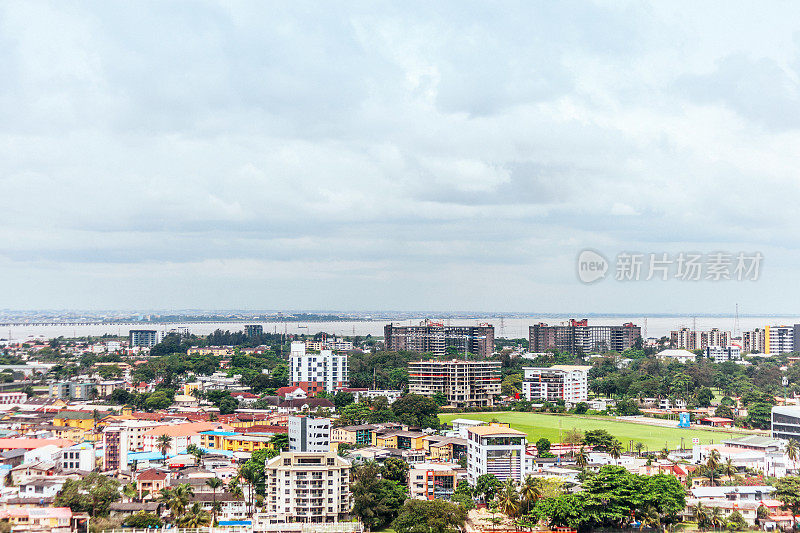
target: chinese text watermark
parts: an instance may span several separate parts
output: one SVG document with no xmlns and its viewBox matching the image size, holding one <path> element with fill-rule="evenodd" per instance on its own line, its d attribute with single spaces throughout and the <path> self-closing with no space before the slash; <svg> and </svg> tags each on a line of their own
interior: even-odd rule
<svg viewBox="0 0 800 533">
<path fill-rule="evenodd" d="M 719 251 L 710 253 L 685 252 L 673 253 L 650 253 L 622 252 L 617 255 L 612 269 L 608 260 L 599 252 L 587 249 L 580 252 L 577 262 L 577 272 L 579 280 L 585 283 L 591 283 L 604 279 L 611 271 L 616 281 L 643 281 L 656 280 L 667 281 L 673 279 L 681 281 L 756 281 L 760 276 L 763 258 L 761 252 L 738 252 L 732 253 Z"/>
</svg>

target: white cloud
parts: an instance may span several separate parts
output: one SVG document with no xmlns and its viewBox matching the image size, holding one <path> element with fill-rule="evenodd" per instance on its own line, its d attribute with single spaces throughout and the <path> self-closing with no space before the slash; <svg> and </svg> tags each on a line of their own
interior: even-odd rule
<svg viewBox="0 0 800 533">
<path fill-rule="evenodd" d="M 508 4 L 502 9 L 479 3 L 324 6 L 303 3 L 101 4 L 73 6 L 55 3 L 8 3 L 0 7 L 0 136 L 0 289 L 8 307 L 147 307 L 224 306 L 289 307 L 487 309 L 620 311 L 647 304 L 650 312 L 676 293 L 676 287 L 630 286 L 611 299 L 607 288 L 587 290 L 574 279 L 572 262 L 578 250 L 592 246 L 612 255 L 622 249 L 773 249 L 760 293 L 743 292 L 755 305 L 775 287 L 777 306 L 791 306 L 780 286 L 791 276 L 797 239 L 790 231 L 798 198 L 796 172 L 800 156 L 800 81 L 794 6 L 670 4 Z M 704 312 L 712 287 L 682 297 L 688 309 Z M 727 306 L 737 292 L 728 288 L 714 305 Z M 723 10 L 728 23 L 716 23 Z"/>
</svg>

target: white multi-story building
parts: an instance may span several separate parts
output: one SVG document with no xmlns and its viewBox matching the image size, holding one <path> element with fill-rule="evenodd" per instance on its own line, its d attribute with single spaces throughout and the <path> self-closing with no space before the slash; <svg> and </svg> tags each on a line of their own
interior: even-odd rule
<svg viewBox="0 0 800 533">
<path fill-rule="evenodd" d="M 348 520 L 351 507 L 350 472 L 351 466 L 350 462 L 334 453 L 314 453 L 285 452 L 267 461 L 265 467 L 265 483 L 266 491 L 264 503 L 264 512 L 259 513 L 259 521 L 266 524 L 279 524 L 293 522 L 318 523 L 329 523 Z"/>
<path fill-rule="evenodd" d="M 518 483 L 522 481 L 527 474 L 526 447 L 527 443 L 526 434 L 508 427 L 496 424 L 470 427 L 467 431 L 467 474 L 470 481 L 473 485 L 482 474 L 493 474 L 501 481 L 511 479 Z"/>
<path fill-rule="evenodd" d="M 60 467 L 65 470 L 81 470 L 89 472 L 94 470 L 95 466 L 95 451 L 94 447 L 91 443 L 83 442 L 60 450 L 57 462 Z"/>
<path fill-rule="evenodd" d="M 288 419 L 289 450 L 293 452 L 307 452 L 322 453 L 330 451 L 331 420 L 326 418 L 316 418 L 301 416 L 293 416 Z"/>
<path fill-rule="evenodd" d="M 0 404 L 22 404 L 26 402 L 28 398 L 27 394 L 23 392 L 2 392 L 0 395 Z"/>
<path fill-rule="evenodd" d="M 437 499 L 450 499 L 455 491 L 457 475 L 453 464 L 439 463 L 420 463 L 415 465 L 409 470 L 408 477 L 409 498 L 416 499 L 430 500 Z"/>
<path fill-rule="evenodd" d="M 322 350 L 318 353 L 307 353 L 305 342 L 291 342 L 290 364 L 292 385 L 302 388 L 310 398 L 320 392 L 334 392 L 342 388 L 346 388 L 349 380 L 347 355 L 334 354 L 331 350 Z"/>
<path fill-rule="evenodd" d="M 128 433 L 125 428 L 118 426 L 106 426 L 103 431 L 103 445 L 104 449 L 103 466 L 103 471 L 118 470 L 124 470 L 128 469 Z"/>
<path fill-rule="evenodd" d="M 588 373 L 591 368 L 590 366 L 571 365 L 556 365 L 548 368 L 534 367 L 524 367 L 523 391 L 527 400 L 532 401 L 543 401 L 554 402 L 560 399 L 570 405 L 588 401 Z"/>
<path fill-rule="evenodd" d="M 765 341 L 764 354 L 779 354 L 788 353 L 794 351 L 794 326 L 766 326 L 764 329 L 764 337 Z"/>
<path fill-rule="evenodd" d="M 716 363 L 720 363 L 731 360 L 732 361 L 741 360 L 741 348 L 735 345 L 732 345 L 727 347 L 717 346 L 709 346 L 705 348 L 705 356 L 711 359 Z"/>
</svg>

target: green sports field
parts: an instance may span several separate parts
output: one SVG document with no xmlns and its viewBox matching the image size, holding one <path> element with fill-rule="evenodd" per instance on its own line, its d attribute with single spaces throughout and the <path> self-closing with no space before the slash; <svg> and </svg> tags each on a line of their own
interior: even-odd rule
<svg viewBox="0 0 800 533">
<path fill-rule="evenodd" d="M 679 447 L 683 438 L 683 445 L 689 449 L 692 445 L 692 438 L 699 438 L 701 444 L 717 443 L 730 436 L 742 435 L 721 431 L 713 431 L 697 429 L 687 429 L 652 426 L 615 420 L 589 419 L 573 416 L 563 416 L 535 413 L 509 412 L 486 412 L 482 413 L 457 413 L 440 415 L 440 420 L 449 423 L 452 419 L 460 418 L 487 421 L 494 419 L 511 424 L 513 428 L 527 433 L 529 442 L 533 442 L 543 437 L 553 442 L 560 442 L 559 434 L 575 427 L 582 430 L 604 429 L 621 441 L 624 447 L 628 447 L 630 441 L 641 442 L 650 450 L 661 450 L 666 443 L 672 450 Z"/>
</svg>

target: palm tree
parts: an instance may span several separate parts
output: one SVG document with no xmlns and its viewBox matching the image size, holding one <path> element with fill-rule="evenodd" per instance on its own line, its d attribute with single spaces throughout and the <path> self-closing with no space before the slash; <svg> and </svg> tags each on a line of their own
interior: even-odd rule
<svg viewBox="0 0 800 533">
<path fill-rule="evenodd" d="M 532 503 L 535 504 L 542 495 L 541 489 L 539 481 L 529 474 L 524 479 L 520 487 L 520 494 L 525 502 L 526 504 L 526 514 L 530 512 Z"/>
<path fill-rule="evenodd" d="M 231 494 L 234 498 L 243 498 L 243 491 L 239 482 L 238 478 L 234 478 L 227 484 L 227 489 Z"/>
<path fill-rule="evenodd" d="M 697 502 L 697 504 L 691 508 L 692 516 L 696 522 L 700 530 L 704 529 L 708 521 L 708 514 L 707 509 L 703 506 L 702 502 Z"/>
<path fill-rule="evenodd" d="M 660 529 L 661 521 L 661 517 L 658 512 L 657 508 L 649 504 L 642 512 L 640 516 L 640 529 L 646 528 L 656 529 Z"/>
<path fill-rule="evenodd" d="M 584 446 L 581 446 L 578 452 L 575 457 L 576 463 L 579 468 L 583 471 L 586 467 L 588 463 L 588 459 L 586 451 Z"/>
<path fill-rule="evenodd" d="M 178 519 L 177 524 L 185 528 L 199 528 L 208 524 L 211 523 L 212 519 L 211 515 L 201 507 L 199 503 L 195 503 Z"/>
<path fill-rule="evenodd" d="M 790 439 L 786 447 L 786 453 L 789 460 L 793 463 L 797 460 L 798 456 L 798 442 L 794 439 Z"/>
<path fill-rule="evenodd" d="M 722 515 L 721 509 L 718 507 L 714 507 L 709 515 L 709 521 L 710 525 L 714 528 L 722 528 L 724 525 L 724 519 Z"/>
<path fill-rule="evenodd" d="M 248 499 L 247 503 L 248 511 L 248 516 L 252 516 L 252 511 L 253 497 L 255 485 L 259 480 L 261 473 L 258 469 L 255 464 L 245 463 L 239 468 L 238 477 L 247 483 L 248 487 Z"/>
<path fill-rule="evenodd" d="M 508 479 L 503 485 L 498 496 L 500 510 L 510 518 L 513 518 L 518 512 L 520 508 L 520 496 L 512 479 Z"/>
<path fill-rule="evenodd" d="M 615 464 L 618 465 L 618 461 L 622 454 L 623 450 L 621 443 L 617 440 L 614 440 L 608 450 L 611 457 L 615 459 Z"/>
<path fill-rule="evenodd" d="M 203 456 L 206 452 L 201 448 L 195 444 L 191 444 L 187 446 L 186 452 L 194 456 L 198 465 L 200 465 L 201 460 Z"/>
<path fill-rule="evenodd" d="M 732 476 L 737 473 L 737 469 L 735 467 L 731 458 L 728 458 L 724 464 L 723 463 L 722 470 L 723 474 L 727 475 L 729 479 L 729 483 L 732 479 Z"/>
<path fill-rule="evenodd" d="M 706 462 L 705 474 L 709 479 L 709 481 L 712 486 L 716 484 L 714 480 L 717 475 L 717 470 L 720 465 L 720 455 L 719 451 L 714 449 L 710 452 Z"/>
<path fill-rule="evenodd" d="M 185 483 L 176 486 L 174 489 L 164 488 L 160 490 L 158 501 L 166 506 L 170 510 L 171 518 L 173 522 L 185 513 L 189 501 L 194 495 L 193 490 L 189 484 Z"/>
<path fill-rule="evenodd" d="M 212 518 L 212 524 L 216 524 L 216 508 L 217 504 L 216 499 L 216 491 L 223 485 L 223 481 L 217 477 L 206 479 L 206 484 L 211 488 L 213 493 Z"/>
<path fill-rule="evenodd" d="M 159 436 L 157 440 L 157 444 L 160 451 L 166 463 L 166 456 L 171 446 L 173 440 L 171 436 L 165 434 Z"/>
<path fill-rule="evenodd" d="M 637 441 L 634 445 L 634 448 L 639 456 L 641 456 L 642 451 L 644 448 L 644 444 L 641 442 Z"/>
</svg>

